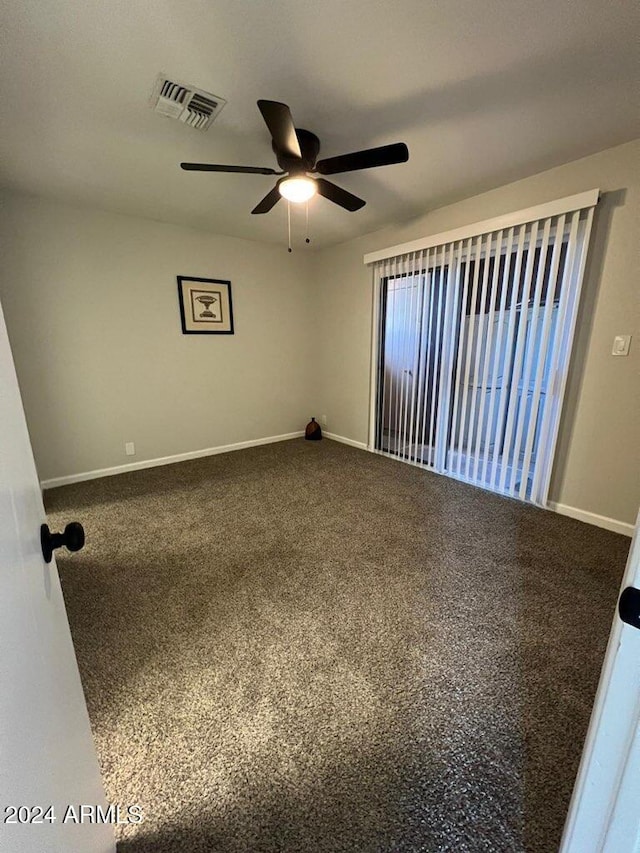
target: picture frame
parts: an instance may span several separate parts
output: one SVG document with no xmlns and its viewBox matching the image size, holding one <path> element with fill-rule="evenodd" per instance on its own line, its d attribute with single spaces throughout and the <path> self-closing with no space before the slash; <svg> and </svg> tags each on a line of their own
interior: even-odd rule
<svg viewBox="0 0 640 853">
<path fill-rule="evenodd" d="M 222 280 L 188 276 L 177 276 L 178 292 L 182 334 L 234 334 L 234 328 L 231 284 L 230 280 Z"/>
</svg>

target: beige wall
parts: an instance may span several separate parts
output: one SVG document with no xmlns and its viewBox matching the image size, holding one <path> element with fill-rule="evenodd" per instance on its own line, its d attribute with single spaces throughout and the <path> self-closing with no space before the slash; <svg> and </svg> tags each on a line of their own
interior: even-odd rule
<svg viewBox="0 0 640 853">
<path fill-rule="evenodd" d="M 369 271 L 363 266 L 363 254 L 599 186 L 604 195 L 597 209 L 590 261 L 588 266 L 550 496 L 552 501 L 628 523 L 634 523 L 640 499 L 640 140 L 571 163 L 429 213 L 403 226 L 389 228 L 320 252 L 315 259 L 318 339 L 321 349 L 316 410 L 328 416 L 327 431 L 364 443 L 368 433 L 371 315 L 371 287 Z M 610 356 L 615 334 L 634 334 L 630 354 L 626 359 Z"/>
<path fill-rule="evenodd" d="M 0 290 L 39 473 L 43 480 L 149 459 L 302 430 L 312 411 L 309 278 L 309 256 L 299 252 L 290 257 L 285 249 L 144 220 L 18 196 L 4 196 L 0 218 L 3 257 Z M 236 333 L 232 335 L 182 335 L 179 316 L 176 278 L 178 274 L 231 279 Z M 136 457 L 125 457 L 124 441 L 136 442 Z"/>
</svg>

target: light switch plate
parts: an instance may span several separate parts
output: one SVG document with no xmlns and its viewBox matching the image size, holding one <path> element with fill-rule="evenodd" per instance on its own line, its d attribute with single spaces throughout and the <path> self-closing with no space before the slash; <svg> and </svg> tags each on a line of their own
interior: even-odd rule
<svg viewBox="0 0 640 853">
<path fill-rule="evenodd" d="M 629 353 L 631 335 L 617 335 L 614 339 L 612 350 L 612 356 L 627 356 Z"/>
</svg>

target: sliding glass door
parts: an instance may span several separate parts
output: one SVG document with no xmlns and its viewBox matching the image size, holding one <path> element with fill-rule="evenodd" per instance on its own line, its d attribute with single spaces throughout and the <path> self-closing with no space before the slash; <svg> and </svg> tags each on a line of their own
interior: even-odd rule
<svg viewBox="0 0 640 853">
<path fill-rule="evenodd" d="M 591 208 L 493 231 L 387 259 L 373 265 L 377 302 L 377 333 L 374 444 L 375 450 L 498 492 L 545 506 L 592 214 Z"/>
</svg>

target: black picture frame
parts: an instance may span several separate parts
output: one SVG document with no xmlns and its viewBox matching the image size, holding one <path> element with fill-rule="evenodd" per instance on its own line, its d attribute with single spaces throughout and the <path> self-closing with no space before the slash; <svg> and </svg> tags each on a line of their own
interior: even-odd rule
<svg viewBox="0 0 640 853">
<path fill-rule="evenodd" d="M 189 276 L 177 276 L 178 296 L 182 333 L 186 335 L 201 334 L 234 334 L 234 324 L 231 282 L 227 280 Z M 196 306 L 197 301 L 200 305 Z"/>
</svg>

